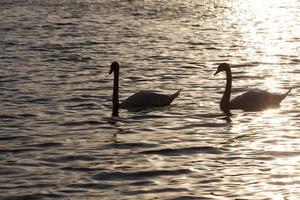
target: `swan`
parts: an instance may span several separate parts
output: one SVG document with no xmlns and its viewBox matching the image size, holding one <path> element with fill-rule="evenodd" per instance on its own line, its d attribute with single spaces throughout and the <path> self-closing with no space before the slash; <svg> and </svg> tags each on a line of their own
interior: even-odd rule
<svg viewBox="0 0 300 200">
<path fill-rule="evenodd" d="M 231 115 L 230 109 L 231 110 L 238 110 L 238 109 L 246 111 L 255 111 L 264 110 L 270 108 L 278 107 L 282 100 L 288 95 L 291 90 L 290 88 L 286 93 L 282 94 L 272 93 L 266 91 L 260 90 L 252 90 L 244 93 L 236 97 L 232 100 L 230 101 L 232 82 L 232 75 L 230 65 L 226 63 L 221 63 L 218 67 L 218 68 L 214 75 L 216 75 L 220 72 L 225 71 L 226 73 L 226 85 L 224 93 L 220 103 L 220 109 L 227 115 Z"/>
<path fill-rule="evenodd" d="M 151 91 L 141 91 L 129 97 L 120 104 L 119 101 L 118 95 L 119 83 L 119 63 L 117 62 L 113 62 L 110 69 L 109 73 L 110 75 L 113 71 L 114 73 L 113 94 L 112 103 L 113 101 L 113 111 L 112 115 L 114 116 L 118 116 L 118 112 L 119 108 L 128 109 L 138 108 L 145 107 L 161 107 L 165 106 L 170 105 L 173 100 L 179 95 L 181 90 L 179 90 L 173 94 L 172 95 L 168 95 L 156 93 Z"/>
</svg>

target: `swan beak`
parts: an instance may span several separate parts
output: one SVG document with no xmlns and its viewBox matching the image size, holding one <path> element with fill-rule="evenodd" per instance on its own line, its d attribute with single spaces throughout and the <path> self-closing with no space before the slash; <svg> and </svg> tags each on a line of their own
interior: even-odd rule
<svg viewBox="0 0 300 200">
<path fill-rule="evenodd" d="M 218 69 L 214 74 L 214 76 L 218 74 L 221 70 Z"/>
<path fill-rule="evenodd" d="M 110 75 L 113 71 L 113 68 L 111 68 L 109 72 Z"/>
</svg>

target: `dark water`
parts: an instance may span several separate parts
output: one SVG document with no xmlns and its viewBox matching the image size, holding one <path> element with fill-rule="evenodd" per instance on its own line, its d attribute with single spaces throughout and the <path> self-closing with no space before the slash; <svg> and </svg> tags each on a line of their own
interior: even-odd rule
<svg viewBox="0 0 300 200">
<path fill-rule="evenodd" d="M 225 83 L 224 76 L 212 76 L 219 62 L 232 63 L 234 96 L 248 88 L 259 88 L 282 93 L 300 84 L 299 68 L 300 26 L 300 2 L 295 0 L 259 1 L 222 0 L 206 1 L 185 0 L 123 1 L 88 0 L 84 1 L 0 1 L 0 179 L 0 199 L 210 199 L 300 199 L 300 182 L 299 97 L 297 87 L 283 102 L 281 108 L 260 112 L 247 112 L 235 111 L 230 124 L 223 119 L 218 107 Z M 108 74 L 110 63 L 115 60 L 121 63 L 120 85 L 120 96 L 122 100 L 136 91 L 151 89 L 164 93 L 172 93 L 179 89 L 183 89 L 179 98 L 169 107 L 130 112 L 125 110 L 120 111 L 120 119 L 115 123 L 108 123 L 111 113 L 112 76 Z"/>
</svg>

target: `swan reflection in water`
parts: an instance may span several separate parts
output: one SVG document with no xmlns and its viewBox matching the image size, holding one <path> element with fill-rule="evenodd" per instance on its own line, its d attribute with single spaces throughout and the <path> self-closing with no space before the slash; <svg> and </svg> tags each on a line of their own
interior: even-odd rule
<svg viewBox="0 0 300 200">
<path fill-rule="evenodd" d="M 228 116 L 232 115 L 231 114 L 230 110 L 256 111 L 265 110 L 265 109 L 278 107 L 283 99 L 288 95 L 291 90 L 290 88 L 286 93 L 282 94 L 273 93 L 261 90 L 251 90 L 240 95 L 236 97 L 230 101 L 231 92 L 232 84 L 232 77 L 231 68 L 229 64 L 225 63 L 221 63 L 218 68 L 214 75 L 216 75 L 220 72 L 225 71 L 226 75 L 226 84 L 224 93 L 222 98 L 220 102 L 220 109 Z"/>
<path fill-rule="evenodd" d="M 111 68 L 109 74 L 114 73 L 113 95 L 112 101 L 113 103 L 113 109 L 112 116 L 118 116 L 118 114 L 119 108 L 128 109 L 140 108 L 157 107 L 161 107 L 170 105 L 175 98 L 179 95 L 181 90 L 179 90 L 173 94 L 172 95 L 168 95 L 156 93 L 151 91 L 141 91 L 129 97 L 120 104 L 119 101 L 118 93 L 119 85 L 119 69 L 120 67 L 118 62 L 114 62 L 111 64 Z"/>
</svg>

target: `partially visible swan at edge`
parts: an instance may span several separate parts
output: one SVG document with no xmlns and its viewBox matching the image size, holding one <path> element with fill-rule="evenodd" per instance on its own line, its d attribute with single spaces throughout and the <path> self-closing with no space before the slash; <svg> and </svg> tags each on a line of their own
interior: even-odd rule
<svg viewBox="0 0 300 200">
<path fill-rule="evenodd" d="M 165 106 L 170 105 L 173 100 L 179 95 L 181 90 L 179 90 L 175 93 L 171 95 L 166 95 L 153 92 L 149 91 L 142 91 L 135 94 L 129 97 L 120 104 L 119 103 L 118 93 L 119 83 L 119 64 L 118 62 L 114 62 L 111 64 L 111 68 L 109 74 L 114 73 L 113 95 L 113 111 L 112 115 L 114 116 L 118 116 L 118 112 L 119 108 L 128 109 L 138 108 L 145 107 L 161 107 Z"/>
<path fill-rule="evenodd" d="M 244 93 L 238 96 L 232 100 L 230 101 L 231 90 L 232 84 L 232 75 L 230 66 L 226 63 L 223 63 L 219 65 L 217 70 L 214 75 L 218 74 L 220 72 L 225 71 L 226 73 L 226 85 L 224 93 L 220 103 L 220 109 L 227 115 L 231 115 L 231 114 L 230 110 L 234 110 L 240 109 L 246 111 L 257 111 L 266 109 L 271 108 L 278 107 L 283 99 L 288 95 L 291 90 L 290 88 L 286 93 L 282 94 L 271 93 L 266 91 L 258 90 L 252 90 Z"/>
</svg>

